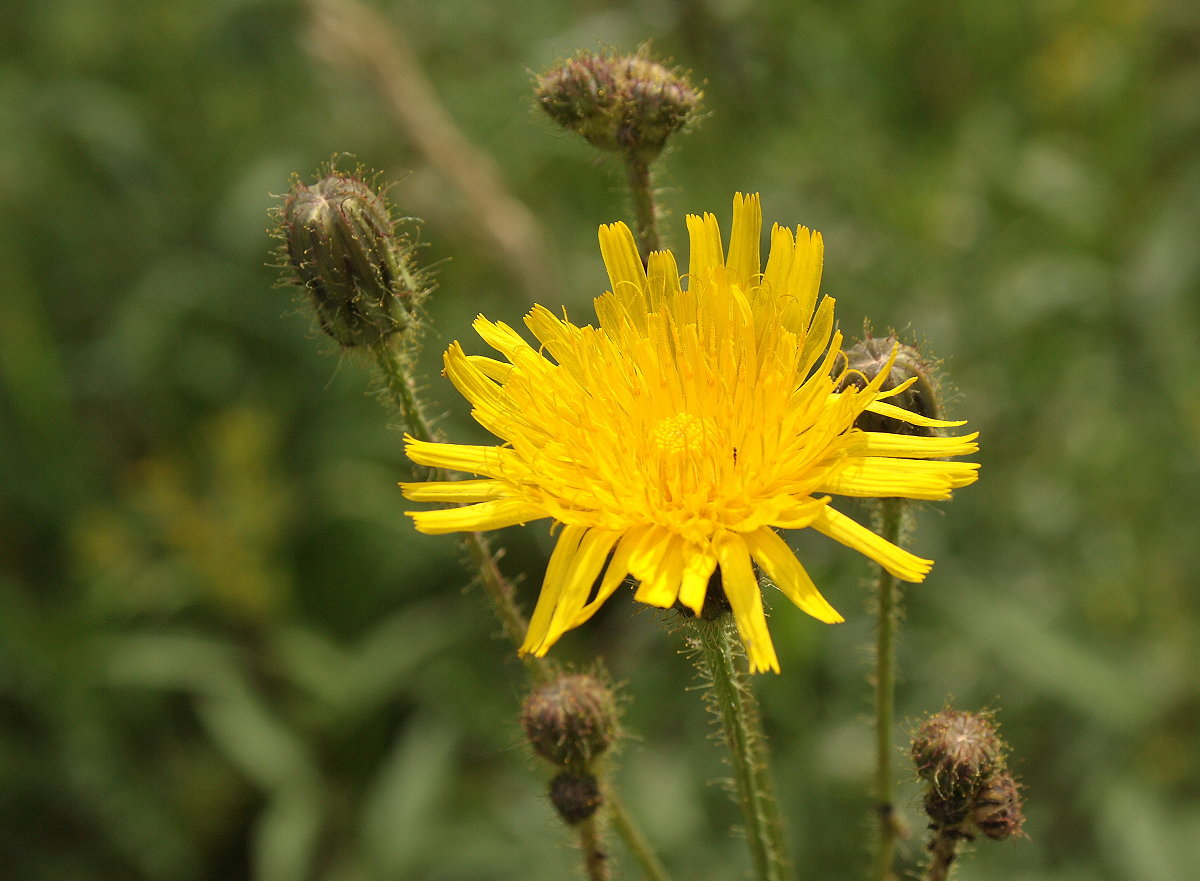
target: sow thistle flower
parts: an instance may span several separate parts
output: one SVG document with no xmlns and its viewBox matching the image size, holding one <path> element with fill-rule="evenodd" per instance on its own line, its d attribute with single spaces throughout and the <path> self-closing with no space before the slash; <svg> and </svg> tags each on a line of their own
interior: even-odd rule
<svg viewBox="0 0 1200 881">
<path fill-rule="evenodd" d="M 887 402 L 911 383 L 883 392 L 887 369 L 863 384 L 845 383 L 840 333 L 835 331 L 832 297 L 817 298 L 824 250 L 820 234 L 774 226 L 766 269 L 760 263 L 761 211 L 759 197 L 736 195 L 728 258 L 713 214 L 687 217 L 692 257 L 684 280 L 670 251 L 652 252 L 644 269 L 632 233 L 622 222 L 600 227 L 599 238 L 612 289 L 594 301 L 599 326 L 578 326 L 538 305 L 524 318 L 538 348 L 506 324 L 478 317 L 473 328 L 504 360 L 466 354 L 456 341 L 445 354 L 445 374 L 473 406 L 472 417 L 504 443 L 496 447 L 406 440 L 408 456 L 418 464 L 473 473 L 478 479 L 402 484 L 407 499 L 465 505 L 410 513 L 420 531 L 431 534 L 494 529 L 549 517 L 561 527 L 521 652 L 543 656 L 564 632 L 585 623 L 630 575 L 637 584 L 634 600 L 656 607 L 682 606 L 700 615 L 709 591 L 724 591 L 753 671 L 780 670 L 767 626 L 756 565 L 797 607 L 823 622 L 841 621 L 777 530 L 810 528 L 860 552 L 900 579 L 919 583 L 933 564 L 891 544 L 831 506 L 829 494 L 938 500 L 976 479 L 977 465 L 941 460 L 977 451 L 976 436 L 942 437 L 862 431 L 854 423 L 865 411 L 927 428 L 963 425 L 925 417 Z"/>
</svg>

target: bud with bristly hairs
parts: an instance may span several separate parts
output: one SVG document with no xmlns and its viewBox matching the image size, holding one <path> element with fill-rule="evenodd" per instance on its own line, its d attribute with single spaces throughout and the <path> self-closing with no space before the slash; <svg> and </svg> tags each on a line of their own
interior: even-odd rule
<svg viewBox="0 0 1200 881">
<path fill-rule="evenodd" d="M 902 343 L 893 335 L 873 338 L 868 331 L 862 340 L 847 348 L 838 356 L 834 372 L 841 390 L 853 386 L 864 388 L 884 370 L 895 351 L 888 375 L 882 386 L 882 391 L 888 391 L 912 379 L 911 385 L 887 402 L 923 416 L 938 419 L 942 418 L 941 392 L 935 363 L 926 359 L 916 347 Z M 932 436 L 936 430 L 864 411 L 856 424 L 862 430 L 914 435 Z"/>
<path fill-rule="evenodd" d="M 581 772 L 590 770 L 595 760 L 612 747 L 620 735 L 617 699 L 611 687 L 600 677 L 586 673 L 563 673 L 532 691 L 523 704 L 520 721 L 529 742 L 536 753 L 561 768 Z"/>
<path fill-rule="evenodd" d="M 582 51 L 536 77 L 535 96 L 542 109 L 559 125 L 580 135 L 600 150 L 632 153 L 649 162 L 661 152 L 669 137 L 695 118 L 703 95 L 682 71 L 669 68 L 649 58 L 641 51 L 633 55 L 624 55 L 611 51 L 597 53 Z"/>
<path fill-rule="evenodd" d="M 921 725 L 914 736 L 910 753 L 918 775 L 925 785 L 924 808 L 930 819 L 931 836 L 926 848 L 931 857 L 926 878 L 937 881 L 948 877 L 961 841 L 974 839 L 977 831 L 996 841 L 1022 834 L 1023 817 L 1019 785 L 1006 768 L 1006 745 L 999 737 L 990 714 L 962 712 L 948 708 L 930 717 Z"/>
<path fill-rule="evenodd" d="M 286 281 L 304 288 L 322 330 L 345 348 L 375 345 L 409 330 L 417 320 L 419 306 L 430 287 L 412 260 L 413 244 L 396 231 L 397 222 L 375 174 L 366 173 L 360 165 L 353 173 L 339 171 L 332 161 L 311 185 L 296 177 L 276 212 Z"/>
</svg>

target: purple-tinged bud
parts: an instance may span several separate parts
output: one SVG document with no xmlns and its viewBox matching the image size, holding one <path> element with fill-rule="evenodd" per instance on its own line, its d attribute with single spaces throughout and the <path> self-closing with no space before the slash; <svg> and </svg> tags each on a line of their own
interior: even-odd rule
<svg viewBox="0 0 1200 881">
<path fill-rule="evenodd" d="M 575 825 L 591 817 L 603 802 L 603 797 L 597 778 L 589 773 L 562 772 L 552 779 L 549 789 L 549 797 L 563 821 L 569 825 Z"/>
<path fill-rule="evenodd" d="M 981 786 L 1004 763 L 1004 748 L 989 717 L 982 714 L 956 711 L 948 709 L 934 715 L 921 725 L 912 741 L 911 754 L 918 775 L 931 786 L 931 790 L 956 803 L 965 799 L 964 808 Z M 947 809 L 956 812 L 960 807 L 952 806 Z"/>
<path fill-rule="evenodd" d="M 561 674 L 552 681 L 540 686 L 530 693 L 523 704 L 520 719 L 527 738 L 536 753 L 562 768 L 579 771 L 588 770 L 595 759 L 610 748 L 620 736 L 618 706 L 612 688 L 601 679 L 591 674 Z"/>
<path fill-rule="evenodd" d="M 537 77 L 534 90 L 539 105 L 559 125 L 580 135 L 598 149 L 633 153 L 645 161 L 653 160 L 662 150 L 669 137 L 695 118 L 703 95 L 681 71 L 671 69 L 640 54 L 595 53 L 583 51 Z"/>
<path fill-rule="evenodd" d="M 1001 840 L 1017 835 L 1023 835 L 1023 823 L 1022 802 L 1019 791 L 1020 786 L 1009 773 L 996 774 L 977 794 L 971 807 L 971 822 L 987 837 L 996 840 Z"/>
</svg>

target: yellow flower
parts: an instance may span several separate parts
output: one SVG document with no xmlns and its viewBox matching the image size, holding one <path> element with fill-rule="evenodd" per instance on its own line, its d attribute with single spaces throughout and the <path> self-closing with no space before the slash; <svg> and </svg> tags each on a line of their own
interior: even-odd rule
<svg viewBox="0 0 1200 881">
<path fill-rule="evenodd" d="M 481 479 L 403 484 L 407 499 L 467 505 L 412 513 L 417 529 L 430 534 L 498 528 L 548 517 L 562 526 L 521 652 L 542 656 L 565 631 L 583 624 L 630 575 L 638 584 L 634 600 L 658 607 L 684 606 L 699 614 L 711 585 L 723 588 L 754 671 L 780 669 L 767 627 L 756 565 L 797 607 L 826 623 L 841 621 L 777 530 L 810 528 L 855 549 L 903 580 L 921 582 L 932 564 L 884 540 L 831 506 L 828 494 L 939 500 L 976 479 L 978 465 L 940 460 L 976 451 L 975 434 L 959 437 L 906 436 L 862 431 L 853 426 L 863 410 L 924 426 L 962 425 L 924 418 L 885 402 L 909 384 L 881 393 L 888 369 L 864 387 L 836 391 L 838 377 L 831 376 L 840 347 L 831 298 L 818 299 L 823 250 L 820 234 L 774 226 L 766 270 L 760 270 L 761 207 L 757 196 L 736 196 L 728 259 L 713 215 L 687 217 L 692 253 L 685 291 L 672 253 L 654 252 L 644 270 L 632 234 L 622 222 L 599 228 L 600 246 L 613 289 L 594 301 L 599 326 L 577 326 L 537 305 L 524 320 L 540 347 L 532 347 L 511 327 L 478 316 L 473 327 L 505 360 L 467 355 L 456 341 L 445 354 L 445 373 L 472 405 L 474 419 L 504 442 L 501 446 L 471 446 L 406 439 L 408 456 L 418 464 L 474 473 Z"/>
</svg>

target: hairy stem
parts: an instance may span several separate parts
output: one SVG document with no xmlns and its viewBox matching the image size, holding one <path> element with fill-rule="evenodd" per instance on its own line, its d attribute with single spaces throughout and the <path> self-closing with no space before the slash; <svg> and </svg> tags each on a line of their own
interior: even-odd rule
<svg viewBox="0 0 1200 881">
<path fill-rule="evenodd" d="M 657 219 L 658 211 L 654 196 L 649 162 L 632 152 L 626 152 L 625 157 L 629 188 L 634 210 L 636 239 L 643 264 L 647 262 L 649 253 L 661 249 L 661 243 L 657 229 Z"/>
<path fill-rule="evenodd" d="M 947 881 L 951 876 L 960 840 L 960 836 L 953 834 L 953 830 L 936 828 L 933 833 L 927 847 L 930 857 L 930 861 L 926 869 L 924 877 L 925 881 Z"/>
<path fill-rule="evenodd" d="M 607 855 L 603 849 L 597 814 L 578 823 L 579 843 L 583 856 L 584 870 L 587 881 L 610 881 L 611 877 Z"/>
<path fill-rule="evenodd" d="M 893 792 L 894 784 L 892 731 L 894 726 L 895 670 L 895 642 L 898 620 L 898 580 L 881 567 L 876 584 L 875 601 L 877 605 L 877 637 L 874 670 L 876 755 L 875 788 L 878 834 L 874 877 L 879 881 L 890 881 L 895 878 L 893 868 L 897 838 L 902 838 L 907 830 L 896 809 Z M 894 544 L 899 544 L 903 528 L 906 499 L 879 499 L 877 515 L 880 536 Z"/>
<path fill-rule="evenodd" d="M 730 755 L 737 799 L 742 811 L 746 835 L 757 877 L 761 881 L 782 881 L 787 875 L 788 862 L 782 839 L 782 826 L 769 774 L 766 743 L 757 706 L 742 666 L 738 661 L 740 647 L 728 617 L 724 616 L 710 622 L 698 617 L 692 620 L 697 636 L 699 652 L 696 656 L 702 675 L 710 681 L 710 703 L 720 720 Z"/>
<path fill-rule="evenodd" d="M 487 538 L 478 531 L 462 535 L 462 542 L 490 599 L 507 637 L 517 648 L 521 645 L 528 627 L 528 621 L 516 603 L 513 585 L 501 572 Z M 394 346 L 382 342 L 372 348 L 388 399 L 401 412 L 408 433 L 418 439 L 433 440 L 434 432 L 423 412 L 401 352 Z M 668 881 L 668 876 L 634 822 L 609 786 L 607 797 L 614 826 L 641 866 L 647 881 Z M 585 831 L 580 829 L 589 881 L 605 881 L 609 877 L 606 857 L 601 848 L 600 835 L 593 820 Z M 555 664 L 526 653 L 522 658 L 531 679 L 537 684 L 552 681 L 556 671 Z M 445 475 L 436 470 L 430 476 L 434 479 L 445 479 Z"/>
<path fill-rule="evenodd" d="M 512 584 L 499 569 L 496 556 L 485 536 L 477 532 L 463 533 L 461 541 L 480 577 L 481 582 L 491 601 L 507 637 L 517 646 L 522 645 L 528 624 L 527 620 L 517 605 Z M 406 431 L 414 438 L 426 441 L 434 439 L 434 433 L 421 407 L 404 357 L 397 347 L 386 342 L 382 342 L 372 347 L 387 398 L 402 415 Z M 546 682 L 554 675 L 551 663 L 527 654 L 523 659 L 533 679 L 538 682 Z M 428 474 L 431 479 L 446 479 L 446 475 L 435 469 Z"/>
</svg>

